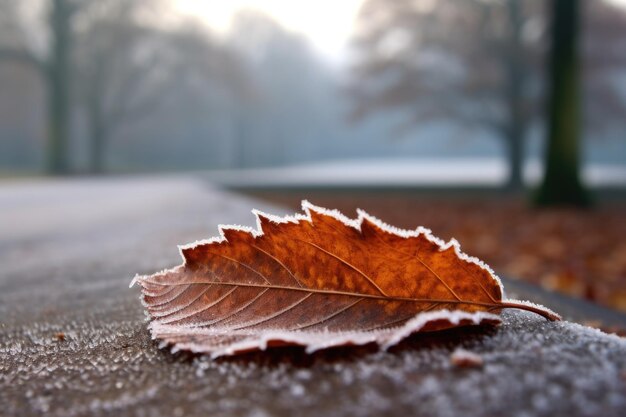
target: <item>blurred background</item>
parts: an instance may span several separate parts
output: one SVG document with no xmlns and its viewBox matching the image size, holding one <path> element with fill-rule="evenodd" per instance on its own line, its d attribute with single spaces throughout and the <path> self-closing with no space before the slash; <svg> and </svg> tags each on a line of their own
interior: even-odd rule
<svg viewBox="0 0 626 417">
<path fill-rule="evenodd" d="M 356 0 L 299 2 L 284 0 L 0 0 L 0 209 L 13 225 L 0 250 L 16 243 L 17 229 L 30 221 L 15 225 L 10 216 L 33 199 L 22 191 L 38 183 L 36 215 L 44 215 L 61 184 L 111 179 L 165 178 L 177 171 L 271 202 L 298 209 L 303 196 L 316 204 L 339 208 L 350 214 L 359 206 L 390 223 L 410 229 L 422 224 L 443 238 L 457 237 L 466 252 L 484 259 L 500 274 L 626 311 L 626 11 L 625 0 Z M 73 205 L 72 192 L 64 191 L 65 204 Z"/>
</svg>

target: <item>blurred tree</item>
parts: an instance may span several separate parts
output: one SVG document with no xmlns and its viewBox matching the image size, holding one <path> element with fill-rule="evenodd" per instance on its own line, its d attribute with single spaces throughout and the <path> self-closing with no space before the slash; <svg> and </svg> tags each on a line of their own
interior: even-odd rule
<svg viewBox="0 0 626 417">
<path fill-rule="evenodd" d="M 105 171 L 106 144 L 123 120 L 139 118 L 139 108 L 145 108 L 149 103 L 133 106 L 129 103 L 146 84 L 150 85 L 152 72 L 158 71 L 158 64 L 155 59 L 153 50 L 142 51 L 138 50 L 140 45 L 148 42 L 152 34 L 152 30 L 139 22 L 137 18 L 141 2 L 134 0 L 110 0 L 96 3 L 80 16 L 76 26 L 77 38 L 74 59 L 76 71 L 76 104 L 84 109 L 90 141 L 89 154 L 89 172 L 97 174 Z"/>
<path fill-rule="evenodd" d="M 47 170 L 53 174 L 65 174 L 69 172 L 70 166 L 68 159 L 68 151 L 70 116 L 71 103 L 70 98 L 70 80 L 72 75 L 71 64 L 71 52 L 73 40 L 72 26 L 75 15 L 79 7 L 85 3 L 77 0 L 49 0 L 47 6 L 48 46 L 44 51 L 38 50 L 29 45 L 29 31 L 23 25 L 19 11 L 19 4 L 10 0 L 3 0 L 0 6 L 2 13 L 2 20 L 1 25 L 5 30 L 9 28 L 9 43 L 0 43 L 0 59 L 8 59 L 17 60 L 29 64 L 39 72 L 46 85 L 48 97 L 48 133 Z"/>
<path fill-rule="evenodd" d="M 490 129 L 505 141 L 510 163 L 509 188 L 518 189 L 522 186 L 521 165 L 523 157 L 522 142 L 536 108 L 539 58 L 537 45 L 543 23 L 541 19 L 541 2 L 533 1 L 520 2 L 516 0 L 492 1 L 469 0 L 462 2 L 451 0 L 417 2 L 410 0 L 367 0 L 360 14 L 360 30 L 355 43 L 359 57 L 355 70 L 358 80 L 349 89 L 356 102 L 354 117 L 360 118 L 374 111 L 389 108 L 399 108 L 407 111 L 407 120 L 401 129 L 409 129 L 424 121 L 440 118 L 456 121 L 467 126 Z"/>
<path fill-rule="evenodd" d="M 44 0 L 49 16 L 42 29 L 30 14 L 35 14 L 32 0 L 24 3 L 31 7 L 19 7 L 11 0 L 0 0 L 1 30 L 11 35 L 7 42 L 0 42 L 0 58 L 19 60 L 33 66 L 41 74 L 48 91 L 48 169 L 50 173 L 61 174 L 69 172 L 71 168 L 69 159 L 70 115 L 84 116 L 89 148 L 89 172 L 102 174 L 106 169 L 107 145 L 121 127 L 140 120 L 155 112 L 158 107 L 163 106 L 181 84 L 190 80 L 204 79 L 208 84 L 217 82 L 240 94 L 246 88 L 245 77 L 236 57 L 216 42 L 205 27 L 188 22 L 169 23 L 165 28 L 163 18 L 166 3 L 157 0 L 149 2 L 138 0 Z M 37 47 L 32 41 L 39 33 L 49 39 L 49 45 Z"/>
<path fill-rule="evenodd" d="M 551 7 L 552 32 L 549 65 L 548 129 L 545 174 L 535 201 L 540 205 L 570 204 L 579 205 L 587 205 L 590 201 L 588 194 L 582 185 L 579 176 L 579 144 L 581 117 L 580 102 L 579 25 L 579 0 L 552 0 Z"/>
<path fill-rule="evenodd" d="M 616 129 L 618 136 L 623 137 L 623 122 L 626 117 L 626 92 L 622 86 L 626 71 L 626 8 L 615 5 L 605 1 L 580 1 L 580 30 L 578 46 L 581 63 L 581 83 L 583 132 L 605 133 Z"/>
<path fill-rule="evenodd" d="M 69 172 L 70 168 L 67 149 L 68 143 L 71 105 L 70 98 L 70 80 L 72 76 L 70 62 L 71 58 L 72 38 L 71 30 L 72 20 L 76 10 L 76 5 L 68 0 L 51 0 L 49 13 L 50 43 L 48 59 L 45 65 L 48 89 L 48 123 L 49 133 L 48 170 L 52 173 L 64 174 Z"/>
<path fill-rule="evenodd" d="M 191 79 L 215 80 L 240 94 L 245 87 L 245 77 L 236 57 L 217 44 L 206 29 L 190 22 L 165 30 L 148 23 L 159 19 L 146 19 L 145 2 L 140 0 L 108 0 L 99 2 L 82 15 L 77 30 L 76 61 L 78 101 L 85 110 L 91 144 L 90 149 L 89 168 L 92 173 L 103 173 L 106 169 L 107 145 L 115 133 L 123 126 L 140 121 L 167 104 L 181 84 Z"/>
<path fill-rule="evenodd" d="M 522 185 L 523 142 L 533 124 L 542 116 L 544 75 L 542 63 L 546 41 L 544 2 L 539 0 L 438 0 L 367 0 L 360 13 L 358 31 L 355 37 L 355 82 L 347 88 L 355 104 L 352 117 L 360 119 L 374 112 L 393 109 L 403 111 L 406 118 L 399 131 L 411 130 L 423 122 L 439 119 L 475 128 L 489 129 L 502 139 L 506 146 L 510 169 L 507 185 L 509 189 L 520 189 Z M 588 114 L 597 119 L 600 125 L 606 125 L 609 117 L 619 120 L 626 116 L 626 106 L 610 78 L 602 76 L 626 65 L 626 54 L 615 54 L 615 47 L 626 34 L 626 20 L 624 12 L 601 1 L 589 2 L 589 29 L 588 43 L 596 46 L 585 51 L 591 65 L 588 69 L 589 90 L 585 91 L 589 107 Z M 609 104 L 612 112 L 604 111 Z"/>
</svg>

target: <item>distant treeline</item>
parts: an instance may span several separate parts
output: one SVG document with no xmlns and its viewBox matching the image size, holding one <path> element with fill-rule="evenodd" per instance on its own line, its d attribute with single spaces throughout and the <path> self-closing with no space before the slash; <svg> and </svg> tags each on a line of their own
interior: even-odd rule
<svg viewBox="0 0 626 417">
<path fill-rule="evenodd" d="M 217 36 L 201 23 L 178 19 L 168 20 L 168 3 L 133 0 L 46 0 L 42 2 L 0 0 L 0 170 L 70 173 L 195 169 L 219 169 L 279 165 L 334 158 L 453 155 L 505 155 L 509 142 L 495 140 L 504 135 L 529 144 L 517 152 L 538 155 L 542 128 L 543 84 L 542 61 L 546 43 L 545 36 L 546 17 L 540 1 L 468 2 L 436 2 L 438 7 L 413 9 L 413 1 L 366 0 L 354 38 L 354 56 L 348 68 L 336 68 L 319 57 L 303 37 L 282 28 L 268 16 L 251 11 L 238 14 L 227 37 Z M 587 19 L 585 55 L 590 102 L 601 105 L 585 107 L 590 120 L 585 137 L 593 138 L 595 159 L 626 161 L 626 147 L 620 145 L 626 124 L 623 112 L 626 90 L 626 56 L 622 10 L 599 2 L 585 9 Z M 520 116 L 513 128 L 505 122 L 511 105 L 520 105 Z M 508 75 L 518 80 L 520 91 L 511 91 L 504 78 Z M 513 16 L 505 5 L 521 3 Z M 382 7 L 388 19 L 375 19 Z M 43 5 L 40 11 L 31 5 Z"/>
</svg>

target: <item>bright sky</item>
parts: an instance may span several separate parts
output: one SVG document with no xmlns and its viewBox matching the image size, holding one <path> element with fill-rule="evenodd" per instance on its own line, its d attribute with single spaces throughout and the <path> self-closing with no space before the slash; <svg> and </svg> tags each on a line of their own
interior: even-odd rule
<svg viewBox="0 0 626 417">
<path fill-rule="evenodd" d="M 315 48 L 325 56 L 334 61 L 341 61 L 345 47 L 351 33 L 356 16 L 363 0 L 311 0 L 307 1 L 291 0 L 178 0 L 175 5 L 182 13 L 196 16 L 207 21 L 216 30 L 224 32 L 228 30 L 232 16 L 238 11 L 244 9 L 256 9 L 264 12 L 276 19 L 283 26 L 308 38 Z"/>
</svg>

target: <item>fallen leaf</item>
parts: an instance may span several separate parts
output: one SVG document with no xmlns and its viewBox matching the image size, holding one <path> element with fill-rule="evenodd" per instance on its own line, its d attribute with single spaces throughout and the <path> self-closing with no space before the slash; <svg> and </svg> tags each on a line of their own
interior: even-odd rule
<svg viewBox="0 0 626 417">
<path fill-rule="evenodd" d="M 142 288 L 142 300 L 152 321 L 149 326 L 153 337 L 177 350 L 207 353 L 214 357 L 285 345 L 304 345 L 309 352 L 336 346 L 375 343 L 386 349 L 414 332 L 440 330 L 458 326 L 499 323 L 498 313 L 504 308 L 519 308 L 539 314 L 551 320 L 559 320 L 560 316 L 543 307 L 526 302 L 503 299 L 501 282 L 487 266 L 477 259 L 464 255 L 455 239 L 445 243 L 432 235 L 428 229 L 402 230 L 389 226 L 360 210 L 357 220 L 349 219 L 338 212 L 320 208 L 303 201 L 304 214 L 282 218 L 254 211 L 257 217 L 257 230 L 234 226 L 220 226 L 220 237 L 179 247 L 185 263 L 177 267 L 148 276 L 136 276 L 131 285 L 138 283 Z"/>
</svg>

